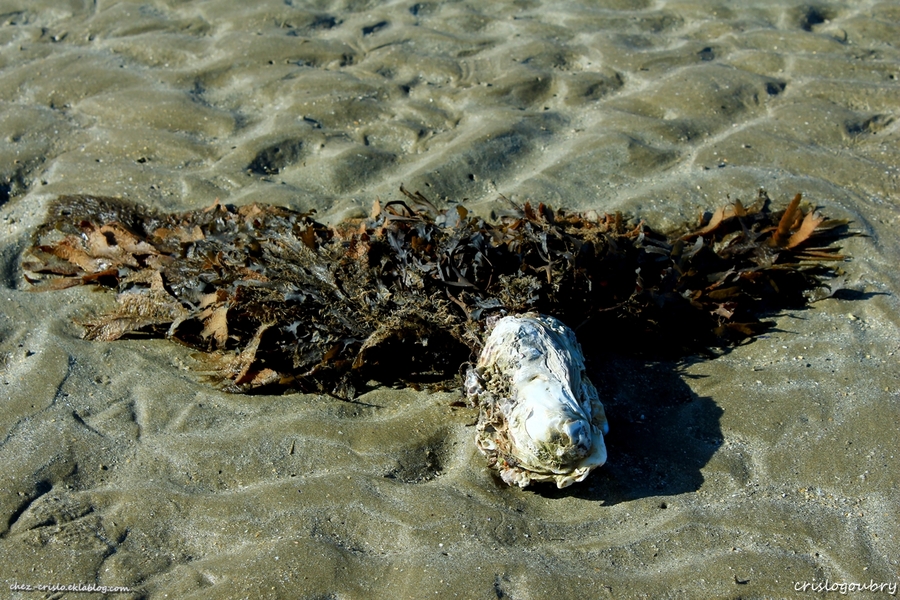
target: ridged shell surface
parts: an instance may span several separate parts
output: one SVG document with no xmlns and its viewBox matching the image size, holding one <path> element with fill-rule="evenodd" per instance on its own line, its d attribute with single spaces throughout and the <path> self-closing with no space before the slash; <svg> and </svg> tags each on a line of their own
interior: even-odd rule
<svg viewBox="0 0 900 600">
<path fill-rule="evenodd" d="M 603 436 L 608 432 L 607 420 L 596 389 L 586 375 L 582 351 L 573 331 L 555 318 L 536 313 L 500 318 L 489 335 L 475 367 L 469 369 L 466 380 L 467 398 L 479 407 L 476 444 L 505 482 L 525 487 L 533 482 L 553 481 L 560 489 L 583 480 L 591 470 L 605 463 L 607 455 Z"/>
</svg>

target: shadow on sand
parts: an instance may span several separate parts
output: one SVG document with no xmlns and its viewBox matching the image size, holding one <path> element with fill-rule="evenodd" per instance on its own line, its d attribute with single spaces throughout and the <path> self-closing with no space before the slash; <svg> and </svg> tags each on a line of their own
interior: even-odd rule
<svg viewBox="0 0 900 600">
<path fill-rule="evenodd" d="M 709 398 L 697 396 L 685 382 L 684 361 L 649 361 L 633 358 L 605 357 L 588 362 L 589 373 L 603 400 L 611 431 L 605 438 L 610 460 L 585 482 L 561 490 L 549 485 L 534 486 L 534 492 L 548 498 L 575 497 L 599 501 L 609 505 L 651 496 L 670 496 L 696 491 L 703 483 L 702 469 L 724 441 L 719 423 L 723 410 Z"/>
</svg>

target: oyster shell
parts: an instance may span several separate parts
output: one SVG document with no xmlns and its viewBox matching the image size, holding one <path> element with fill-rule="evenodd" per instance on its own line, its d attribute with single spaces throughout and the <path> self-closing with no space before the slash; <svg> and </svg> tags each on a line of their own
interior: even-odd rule
<svg viewBox="0 0 900 600">
<path fill-rule="evenodd" d="M 573 331 L 556 318 L 530 313 L 525 315 L 504 317 L 497 322 L 490 334 L 475 366 L 469 369 L 466 378 L 466 390 L 469 401 L 479 407 L 476 444 L 505 482 L 525 487 L 532 482 L 553 481 L 560 489 L 583 480 L 591 470 L 604 464 L 607 456 L 603 435 L 608 432 L 608 423 L 596 389 L 585 374 L 583 354 Z"/>
</svg>

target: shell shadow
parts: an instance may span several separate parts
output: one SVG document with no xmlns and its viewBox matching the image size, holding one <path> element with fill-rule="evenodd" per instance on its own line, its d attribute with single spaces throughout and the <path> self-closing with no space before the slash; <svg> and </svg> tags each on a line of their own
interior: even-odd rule
<svg viewBox="0 0 900 600">
<path fill-rule="evenodd" d="M 561 490 L 549 485 L 534 486 L 534 492 L 546 498 L 575 497 L 603 502 L 606 506 L 653 496 L 671 496 L 697 491 L 704 481 L 702 469 L 724 441 L 719 422 L 724 411 L 710 398 L 696 395 L 686 383 L 683 371 L 684 361 L 651 361 L 620 357 L 604 357 L 602 361 L 594 360 L 588 366 L 591 378 L 603 400 L 610 426 L 606 442 L 609 458 L 606 464 L 592 473 L 586 481 Z"/>
</svg>

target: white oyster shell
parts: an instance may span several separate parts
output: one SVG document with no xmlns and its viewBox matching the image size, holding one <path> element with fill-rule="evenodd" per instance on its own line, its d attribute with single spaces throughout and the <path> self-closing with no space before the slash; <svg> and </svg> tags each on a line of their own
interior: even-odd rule
<svg viewBox="0 0 900 600">
<path fill-rule="evenodd" d="M 586 375 L 582 351 L 572 330 L 553 317 L 531 314 L 501 318 L 495 325 L 474 368 L 468 369 L 466 387 L 469 400 L 480 408 L 476 437 L 477 445 L 508 484 L 524 487 L 532 482 L 553 481 L 560 489 L 584 479 L 591 470 L 604 464 L 607 456 L 603 435 L 608 432 L 608 424 L 597 391 Z"/>
</svg>

